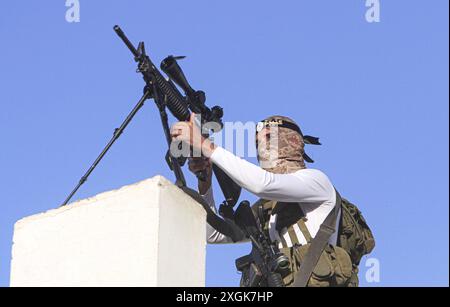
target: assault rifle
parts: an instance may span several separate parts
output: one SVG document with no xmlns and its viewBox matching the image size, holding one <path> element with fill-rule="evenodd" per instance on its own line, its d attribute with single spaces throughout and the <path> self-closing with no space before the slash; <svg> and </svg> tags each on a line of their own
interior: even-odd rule
<svg viewBox="0 0 450 307">
<path fill-rule="evenodd" d="M 237 226 L 241 228 L 246 236 L 252 242 L 252 250 L 250 254 L 237 259 L 236 264 L 237 270 L 242 272 L 241 286 L 246 287 L 284 287 L 283 277 L 290 273 L 290 265 L 289 260 L 279 249 L 276 242 L 272 242 L 263 230 L 263 225 L 264 221 L 262 207 L 258 207 L 258 215 L 259 223 L 256 219 L 248 201 L 242 201 L 234 214 L 233 219 Z"/>
<path fill-rule="evenodd" d="M 195 90 L 190 85 L 177 61 L 185 57 L 168 56 L 161 63 L 160 68 L 168 76 L 167 80 L 159 71 L 146 53 L 144 42 L 140 42 L 136 49 L 120 27 L 116 25 L 114 30 L 131 52 L 137 65 L 137 72 L 142 74 L 145 83 L 144 94 L 119 128 L 115 129 L 112 138 L 95 161 L 63 203 L 62 206 L 66 205 L 89 176 L 113 144 L 120 136 L 147 99 L 153 99 L 158 108 L 166 140 L 169 148 L 165 157 L 170 168 L 174 173 L 176 180 L 175 184 L 189 195 L 201 203 L 207 212 L 208 223 L 216 229 L 236 241 L 242 239 L 242 233 L 230 222 L 219 217 L 200 196 L 197 192 L 187 187 L 182 167 L 186 161 L 186 157 L 174 157 L 169 150 L 172 143 L 166 107 L 178 121 L 188 121 L 192 112 L 201 115 L 200 126 L 204 135 L 209 136 L 210 131 L 204 128 L 204 123 L 215 123 L 218 128 L 213 133 L 222 128 L 223 109 L 219 106 L 207 107 L 205 103 L 207 97 L 203 91 Z M 236 204 L 240 196 L 241 188 L 217 166 L 213 165 L 213 171 L 226 200 L 221 205 L 231 208 Z M 205 180 L 205 173 L 200 172 L 195 175 L 201 180 Z M 183 91 L 184 95 L 178 90 L 177 86 Z"/>
</svg>

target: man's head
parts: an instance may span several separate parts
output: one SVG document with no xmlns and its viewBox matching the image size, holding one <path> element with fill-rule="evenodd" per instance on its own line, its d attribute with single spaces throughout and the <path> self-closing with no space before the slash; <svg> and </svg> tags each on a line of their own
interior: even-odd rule
<svg viewBox="0 0 450 307">
<path fill-rule="evenodd" d="M 320 144 L 317 138 L 303 135 L 298 125 L 291 119 L 287 117 L 275 115 L 269 117 L 258 123 L 256 130 L 256 140 L 258 160 L 262 168 L 273 173 L 291 173 L 306 168 L 304 161 L 313 162 L 305 153 L 304 148 L 305 142 L 309 144 Z"/>
</svg>

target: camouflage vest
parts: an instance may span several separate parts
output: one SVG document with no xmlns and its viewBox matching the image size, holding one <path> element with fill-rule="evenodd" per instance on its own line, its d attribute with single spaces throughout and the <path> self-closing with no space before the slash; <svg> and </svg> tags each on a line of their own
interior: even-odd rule
<svg viewBox="0 0 450 307">
<path fill-rule="evenodd" d="M 346 199 L 342 198 L 341 207 L 341 216 L 338 229 L 338 242 L 336 246 L 328 244 L 319 259 L 308 282 L 308 287 L 319 287 L 340 286 L 353 287 L 358 286 L 358 266 L 362 257 L 372 251 L 375 245 L 374 237 L 361 213 L 356 206 L 352 204 Z M 264 221 L 259 221 L 264 223 L 264 229 L 268 236 L 270 215 L 277 214 L 277 218 L 276 229 L 279 233 L 282 246 L 281 251 L 289 258 L 291 265 L 291 274 L 285 277 L 284 281 L 287 286 L 292 285 L 295 275 L 298 271 L 307 253 L 313 239 L 306 226 L 306 218 L 300 206 L 293 205 L 292 203 L 285 203 L 260 199 L 252 206 L 255 214 L 258 207 L 262 206 L 264 214 Z M 304 246 L 300 245 L 293 227 L 296 224 L 308 242 Z M 283 238 L 282 231 L 286 229 L 293 246 L 289 247 Z"/>
</svg>

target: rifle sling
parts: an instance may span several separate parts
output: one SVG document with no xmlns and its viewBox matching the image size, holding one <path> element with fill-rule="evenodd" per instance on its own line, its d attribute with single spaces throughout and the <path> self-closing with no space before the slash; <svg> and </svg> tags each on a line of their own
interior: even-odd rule
<svg viewBox="0 0 450 307">
<path fill-rule="evenodd" d="M 234 222 L 228 219 L 223 219 L 216 214 L 205 200 L 201 197 L 199 193 L 185 186 L 180 187 L 186 194 L 202 205 L 202 206 L 206 212 L 207 216 L 207 220 L 208 224 L 221 233 L 231 238 L 233 242 L 237 242 L 242 240 L 244 238 L 244 234 Z"/>
</svg>

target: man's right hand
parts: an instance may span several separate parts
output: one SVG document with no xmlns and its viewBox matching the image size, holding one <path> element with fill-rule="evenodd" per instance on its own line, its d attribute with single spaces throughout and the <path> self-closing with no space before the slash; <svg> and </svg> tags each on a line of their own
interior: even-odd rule
<svg viewBox="0 0 450 307">
<path fill-rule="evenodd" d="M 199 158 L 189 158 L 188 163 L 189 170 L 195 174 L 196 173 L 205 170 L 207 175 L 206 176 L 206 180 L 204 181 L 198 180 L 198 189 L 200 194 L 203 195 L 208 191 L 211 186 L 212 178 L 212 166 L 210 160 L 207 158 L 201 157 Z"/>
</svg>

